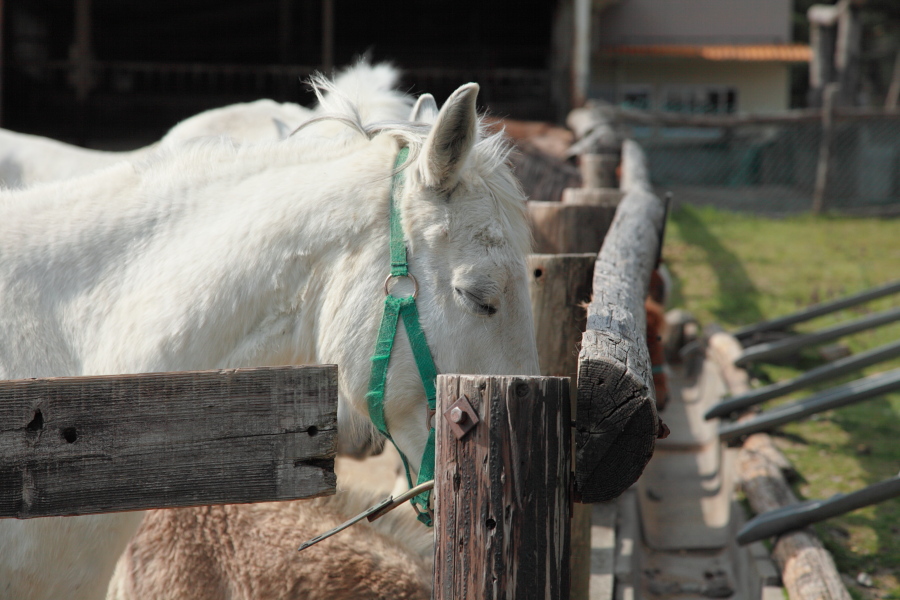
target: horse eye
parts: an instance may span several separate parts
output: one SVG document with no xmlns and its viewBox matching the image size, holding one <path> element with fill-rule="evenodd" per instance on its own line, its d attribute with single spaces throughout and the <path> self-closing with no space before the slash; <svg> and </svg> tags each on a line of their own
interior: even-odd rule
<svg viewBox="0 0 900 600">
<path fill-rule="evenodd" d="M 468 309 L 478 315 L 485 316 L 491 316 L 497 313 L 497 308 L 487 303 L 476 295 L 466 290 L 459 288 L 454 288 L 456 295 Z"/>
</svg>

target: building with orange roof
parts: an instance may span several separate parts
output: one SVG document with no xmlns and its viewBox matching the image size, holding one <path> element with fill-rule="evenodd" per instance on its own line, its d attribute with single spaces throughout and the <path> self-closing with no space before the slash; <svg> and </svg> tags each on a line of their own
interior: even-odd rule
<svg viewBox="0 0 900 600">
<path fill-rule="evenodd" d="M 791 39 L 792 0 L 605 0 L 594 6 L 588 96 L 601 98 L 617 104 L 653 110 L 698 113 L 775 112 L 790 108 L 790 70 L 793 65 L 811 61 L 810 46 L 793 43 Z"/>
</svg>

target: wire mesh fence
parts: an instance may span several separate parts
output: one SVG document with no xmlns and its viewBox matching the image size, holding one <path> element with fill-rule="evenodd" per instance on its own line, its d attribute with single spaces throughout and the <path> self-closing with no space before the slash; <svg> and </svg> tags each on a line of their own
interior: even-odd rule
<svg viewBox="0 0 900 600">
<path fill-rule="evenodd" d="M 734 119 L 732 124 L 721 118 L 715 125 L 694 126 L 687 118 L 684 125 L 671 121 L 661 124 L 630 124 L 628 133 L 641 143 L 648 155 L 654 186 L 675 192 L 677 201 L 709 205 L 735 210 L 769 213 L 804 212 L 812 209 L 818 180 L 823 209 L 848 213 L 900 214 L 900 114 L 836 114 L 829 134 L 821 116 L 806 110 L 803 114 L 765 120 Z"/>
</svg>

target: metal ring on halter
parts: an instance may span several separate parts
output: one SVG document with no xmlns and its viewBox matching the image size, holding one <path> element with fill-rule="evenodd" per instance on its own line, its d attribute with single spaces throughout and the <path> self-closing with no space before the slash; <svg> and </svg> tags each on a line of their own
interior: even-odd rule
<svg viewBox="0 0 900 600">
<path fill-rule="evenodd" d="M 412 294 L 413 299 L 417 299 L 419 288 L 418 283 L 416 279 L 410 272 L 405 275 L 406 276 L 389 274 L 384 282 L 384 289 L 385 295 L 390 295 L 389 284 L 391 280 L 397 278 L 406 277 L 410 279 L 414 286 L 413 296 Z"/>
</svg>

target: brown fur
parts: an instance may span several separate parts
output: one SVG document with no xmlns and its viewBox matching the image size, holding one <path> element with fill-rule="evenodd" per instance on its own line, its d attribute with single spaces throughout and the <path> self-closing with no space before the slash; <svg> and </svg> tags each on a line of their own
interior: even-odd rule
<svg viewBox="0 0 900 600">
<path fill-rule="evenodd" d="M 645 302 L 648 350 L 653 368 L 660 371 L 653 373 L 653 378 L 657 402 L 657 407 L 660 411 L 665 407 L 668 397 L 668 388 L 666 374 L 661 370 L 665 363 L 665 354 L 663 341 L 666 325 L 664 310 L 662 303 L 665 293 L 663 280 L 658 271 L 654 270 L 651 275 L 648 297 Z"/>
<path fill-rule="evenodd" d="M 490 132 L 504 131 L 505 135 L 514 141 L 518 145 L 529 144 L 548 155 L 561 159 L 565 159 L 569 148 L 574 141 L 574 134 L 567 129 L 544 122 L 534 121 L 521 121 L 510 119 L 504 119 L 486 118 L 485 122 Z"/>
<path fill-rule="evenodd" d="M 344 459 L 345 471 L 383 473 L 374 489 L 370 482 L 332 497 L 290 502 L 216 506 L 150 511 L 117 567 L 107 600 L 320 600 L 367 599 L 426 600 L 431 597 L 432 563 L 432 532 L 416 522 L 413 510 L 405 505 L 372 524 L 364 521 L 298 554 L 297 549 L 302 542 L 332 528 L 385 497 L 395 481 L 394 472 Z"/>
</svg>

